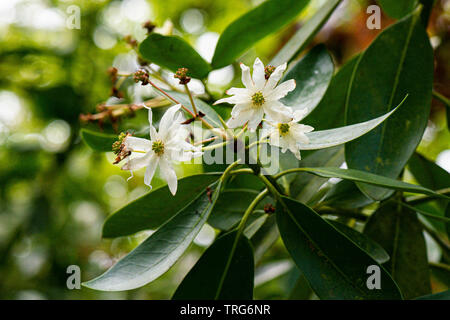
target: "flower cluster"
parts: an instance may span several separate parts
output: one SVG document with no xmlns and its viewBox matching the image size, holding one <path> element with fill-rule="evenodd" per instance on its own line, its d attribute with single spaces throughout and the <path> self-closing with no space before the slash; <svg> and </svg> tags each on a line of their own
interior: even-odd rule
<svg viewBox="0 0 450 320">
<path fill-rule="evenodd" d="M 263 136 L 269 137 L 269 144 L 282 148 L 282 153 L 289 149 L 299 160 L 301 159 L 299 143 L 306 144 L 310 142 L 305 134 L 314 130 L 311 126 L 302 125 L 297 123 L 309 112 L 306 109 L 298 110 L 294 112 L 292 108 L 284 105 L 280 100 L 290 92 L 294 90 L 296 86 L 295 80 L 288 80 L 278 84 L 287 66 L 286 62 L 278 67 L 268 66 L 265 67 L 258 57 L 254 63 L 252 76 L 250 73 L 250 68 L 241 63 L 242 75 L 242 82 L 246 88 L 231 88 L 226 93 L 233 96 L 218 100 L 215 104 L 226 103 L 234 104 L 231 114 L 231 118 L 226 125 L 234 129 L 247 123 L 249 131 L 255 131 L 263 120 L 265 115 L 270 128 L 264 129 Z"/>
<path fill-rule="evenodd" d="M 303 125 L 298 123 L 307 113 L 306 109 L 294 111 L 291 107 L 285 106 L 280 100 L 296 88 L 295 80 L 289 80 L 278 84 L 287 66 L 286 63 L 278 67 L 266 66 L 266 68 L 258 57 L 253 65 L 253 74 L 250 73 L 250 68 L 241 63 L 243 88 L 231 88 L 227 92 L 231 97 L 218 100 L 215 104 L 224 103 L 234 104 L 227 126 L 233 128 L 246 125 L 249 131 L 254 132 L 264 120 L 267 126 L 263 126 L 262 137 L 267 138 L 270 144 L 281 148 L 282 152 L 289 150 L 300 160 L 300 149 L 299 144 L 306 144 L 310 142 L 305 134 L 314 130 L 311 126 Z M 152 121 L 152 110 L 148 107 L 148 119 L 150 127 L 150 139 L 134 137 L 129 134 L 122 134 L 112 147 L 117 155 L 116 163 L 127 158 L 127 162 L 122 166 L 123 170 L 133 171 L 146 167 L 144 182 L 151 187 L 151 181 L 159 164 L 162 177 L 167 181 L 170 191 L 175 195 L 177 188 L 177 177 L 172 165 L 172 161 L 187 161 L 202 155 L 201 146 L 195 146 L 188 142 L 190 133 L 186 126 L 191 122 L 185 119 L 180 109 L 182 105 L 178 104 L 169 108 L 163 116 L 159 124 L 159 132 L 154 128 Z M 181 68 L 175 75 L 183 85 L 191 80 L 187 75 L 187 69 Z M 144 83 L 148 82 L 148 75 L 145 71 L 141 70 L 134 74 L 135 81 Z"/>
</svg>

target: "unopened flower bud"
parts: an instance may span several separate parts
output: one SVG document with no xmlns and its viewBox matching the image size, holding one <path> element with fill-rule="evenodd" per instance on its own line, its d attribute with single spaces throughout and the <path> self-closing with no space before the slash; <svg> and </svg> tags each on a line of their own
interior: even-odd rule
<svg viewBox="0 0 450 320">
<path fill-rule="evenodd" d="M 128 35 L 124 37 L 124 41 L 129 44 L 132 48 L 136 48 L 137 46 L 137 40 L 132 37 L 131 35 Z"/>
<path fill-rule="evenodd" d="M 188 71 L 188 69 L 186 68 L 179 68 L 174 76 L 174 78 L 176 78 L 180 80 L 179 83 L 180 84 L 184 85 L 190 82 L 191 79 L 192 78 L 187 75 Z"/>
<path fill-rule="evenodd" d="M 275 67 L 271 65 L 267 65 L 265 68 L 265 79 L 268 80 L 273 72 L 274 72 L 276 68 Z"/>
<path fill-rule="evenodd" d="M 134 73 L 134 81 L 137 83 L 142 82 L 142 85 L 146 85 L 149 84 L 149 77 L 148 73 L 143 70 L 139 70 Z"/>
<path fill-rule="evenodd" d="M 271 204 L 265 204 L 264 208 L 264 212 L 268 214 L 276 213 L 275 212 L 275 207 Z"/>
<path fill-rule="evenodd" d="M 143 28 L 147 29 L 147 33 L 150 34 L 155 28 L 157 26 L 150 21 L 148 21 L 143 24 Z"/>
</svg>

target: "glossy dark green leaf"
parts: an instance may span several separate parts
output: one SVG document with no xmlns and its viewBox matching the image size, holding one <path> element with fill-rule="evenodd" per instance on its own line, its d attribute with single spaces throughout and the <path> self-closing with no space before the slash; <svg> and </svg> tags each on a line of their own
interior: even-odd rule
<svg viewBox="0 0 450 320">
<path fill-rule="evenodd" d="M 322 7 L 318 9 L 314 16 L 309 19 L 289 40 L 272 60 L 270 64 L 277 66 L 285 62 L 289 62 L 295 58 L 309 43 L 327 21 L 333 12 L 342 0 L 328 0 Z"/>
<path fill-rule="evenodd" d="M 346 96 L 353 71 L 356 65 L 358 59 L 358 55 L 345 64 L 336 74 L 332 79 L 328 88 L 323 98 L 315 109 L 307 116 L 301 122 L 308 125 L 310 125 L 316 129 L 314 130 L 325 130 L 345 126 L 345 110 Z"/>
<path fill-rule="evenodd" d="M 349 168 L 358 169 L 396 179 L 420 141 L 427 124 L 430 110 L 433 78 L 433 52 L 427 35 L 419 19 L 419 11 L 411 15 L 386 29 L 379 35 L 362 55 L 358 62 L 352 81 L 347 103 L 347 124 L 358 123 L 381 115 L 392 109 L 408 96 L 401 108 L 382 124 L 367 134 L 353 141 L 346 144 L 346 161 Z M 388 190 L 357 183 L 358 187 L 365 193 L 377 200 L 383 199 L 392 193 Z"/>
<path fill-rule="evenodd" d="M 188 74 L 195 78 L 199 78 L 201 79 L 207 76 L 210 70 L 210 66 L 189 44 L 179 37 L 175 36 L 166 36 L 156 33 L 152 33 L 140 44 L 139 49 L 140 52 L 144 58 L 152 62 L 175 72 L 180 68 L 189 68 L 189 73 Z"/>
<path fill-rule="evenodd" d="M 286 105 L 290 106 L 295 110 L 307 108 L 309 113 L 317 106 L 324 95 L 330 83 L 334 70 L 334 65 L 332 59 L 324 45 L 318 45 L 312 49 L 298 62 L 287 72 L 281 81 L 286 81 L 292 79 L 296 80 L 296 86 L 295 90 L 291 92 L 284 98 L 282 100 Z"/>
<path fill-rule="evenodd" d="M 118 135 L 100 133 L 86 129 L 81 129 L 80 132 L 81 137 L 86 144 L 92 149 L 96 151 L 103 152 L 112 152 L 112 146 L 114 142 L 118 140 Z"/>
<path fill-rule="evenodd" d="M 142 230 L 151 229 L 156 229 L 175 215 L 207 188 L 211 184 L 219 178 L 218 174 L 200 174 L 186 177 L 178 180 L 178 190 L 174 197 L 170 192 L 167 185 L 154 190 L 131 202 L 108 217 L 103 226 L 103 237 L 109 238 L 123 236 L 132 234 Z"/>
<path fill-rule="evenodd" d="M 258 264 L 261 260 L 263 256 L 274 244 L 279 238 L 279 232 L 276 223 L 276 215 L 273 214 L 268 216 L 268 217 L 264 223 L 255 234 L 251 237 L 251 241 L 254 251 L 255 263 Z"/>
<path fill-rule="evenodd" d="M 447 171 L 418 153 L 414 153 L 408 163 L 408 168 L 417 182 L 424 186 L 433 190 L 437 190 L 450 187 L 450 175 Z M 416 205 L 419 211 L 425 211 L 441 217 L 445 215 L 445 209 L 449 200 L 435 200 Z M 445 226 L 443 223 L 438 221 L 429 219 L 430 223 L 440 231 L 444 232 Z"/>
<path fill-rule="evenodd" d="M 447 205 L 445 213 L 445 217 L 449 218 L 450 220 L 450 201 Z M 446 226 L 447 235 L 450 240 L 450 223 L 447 223 Z"/>
<path fill-rule="evenodd" d="M 254 270 L 253 251 L 249 241 L 246 237 L 241 235 L 236 242 L 237 231 L 235 231 L 224 235 L 216 240 L 204 253 L 200 259 L 183 280 L 177 289 L 172 299 L 179 300 L 251 300 L 253 296 Z"/>
<path fill-rule="evenodd" d="M 401 294 L 395 283 L 390 276 L 375 260 L 352 241 L 311 209 L 303 204 L 290 198 L 282 197 L 283 204 L 277 204 L 277 223 L 285 246 L 299 268 L 308 280 L 315 293 L 322 299 L 401 299 Z M 379 266 L 382 286 L 380 290 L 369 290 L 366 284 L 368 279 L 367 268 L 372 265 Z"/>
<path fill-rule="evenodd" d="M 304 7 L 308 4 L 309 0 L 268 0 L 237 19 L 228 26 L 221 35 L 217 44 L 212 61 L 212 65 L 214 69 L 220 68 L 232 63 L 249 48 L 264 37 L 280 29 L 294 19 Z"/>
<path fill-rule="evenodd" d="M 415 300 L 450 300 L 450 290 L 449 290 L 438 293 L 427 295 L 420 297 L 419 297 Z"/>
<path fill-rule="evenodd" d="M 371 216 L 364 229 L 364 233 L 383 247 L 388 253 L 391 258 L 386 267 L 399 286 L 405 299 L 410 299 L 427 294 L 431 293 L 430 278 L 426 247 L 422 227 L 417 217 L 416 213 L 397 204 L 384 204 Z"/>
<path fill-rule="evenodd" d="M 349 227 L 344 224 L 333 220 L 326 220 L 330 223 L 337 229 L 348 237 L 362 249 L 366 252 L 375 260 L 380 264 L 387 262 L 390 258 L 387 252 L 377 243 L 364 234 L 359 232 L 354 229 Z"/>
<path fill-rule="evenodd" d="M 418 4 L 418 0 L 394 0 L 396 1 L 388 0 L 377 0 L 377 1 L 380 5 L 385 13 L 391 17 L 396 19 L 400 19 L 412 12 L 417 5 Z"/>
<path fill-rule="evenodd" d="M 444 195 L 439 194 L 427 188 L 417 185 L 412 184 L 378 175 L 377 175 L 363 171 L 351 169 L 329 168 L 299 168 L 303 171 L 311 173 L 322 177 L 331 178 L 338 178 L 358 182 L 362 182 L 376 186 L 384 187 L 390 189 L 430 195 L 445 199 L 450 198 Z"/>
<path fill-rule="evenodd" d="M 373 200 L 364 195 L 357 187 L 354 182 L 347 180 L 342 180 L 333 186 L 327 193 L 325 197 L 321 203 L 335 208 L 348 209 L 353 209 L 362 207 L 374 202 Z"/>
<path fill-rule="evenodd" d="M 225 190 L 220 194 L 215 207 L 208 221 L 208 223 L 213 227 L 222 230 L 228 230 L 237 224 L 241 219 L 245 211 L 250 204 L 259 192 L 249 189 L 231 189 L 229 190 Z M 254 215 L 250 216 L 254 218 Z"/>
<path fill-rule="evenodd" d="M 106 291 L 119 291 L 135 289 L 144 285 L 156 279 L 166 272 L 181 256 L 187 249 L 207 220 L 212 209 L 218 197 L 222 184 L 220 180 L 211 187 L 214 191 L 210 198 L 205 190 L 192 202 L 166 223 L 162 225 L 159 229 L 102 275 L 83 284 L 85 286 L 92 289 Z"/>
<path fill-rule="evenodd" d="M 298 173 L 293 175 L 295 179 L 291 182 L 290 189 L 290 195 L 294 198 L 304 203 L 308 202 L 312 199 L 319 189 L 328 179 L 327 178 L 311 175 L 307 173 Z M 299 167 L 339 167 L 344 161 L 344 151 L 342 146 L 335 147 L 318 150 L 304 158 L 303 160 L 299 161 Z"/>
</svg>

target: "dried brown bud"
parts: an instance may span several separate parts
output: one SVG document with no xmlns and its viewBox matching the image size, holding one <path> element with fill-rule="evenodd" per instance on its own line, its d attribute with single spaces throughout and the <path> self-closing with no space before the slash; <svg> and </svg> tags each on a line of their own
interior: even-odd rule
<svg viewBox="0 0 450 320">
<path fill-rule="evenodd" d="M 134 81 L 137 83 L 141 82 L 143 86 L 149 84 L 149 74 L 143 70 L 139 70 L 134 73 Z"/>
<path fill-rule="evenodd" d="M 118 72 L 117 68 L 113 67 L 109 67 L 111 68 L 108 68 L 107 73 L 111 79 L 112 83 L 115 83 L 117 80 Z"/>
<path fill-rule="evenodd" d="M 128 133 L 122 133 L 118 136 L 118 140 L 113 143 L 112 148 L 113 153 L 117 155 L 113 164 L 117 164 L 118 163 L 127 157 L 131 154 L 131 151 L 126 149 L 125 144 L 125 139 L 130 136 L 131 136 L 131 134 L 127 132 Z"/>
<path fill-rule="evenodd" d="M 276 68 L 275 67 L 271 65 L 267 65 L 265 68 L 265 79 L 268 80 L 273 72 L 274 72 Z"/>
<path fill-rule="evenodd" d="M 190 82 L 191 79 L 192 78 L 187 75 L 188 71 L 188 69 L 186 68 L 179 68 L 174 76 L 174 78 L 176 78 L 180 80 L 179 83 L 180 84 L 184 85 Z"/>
<path fill-rule="evenodd" d="M 155 28 L 157 26 L 150 21 L 148 21 L 143 24 L 143 28 L 147 29 L 147 33 L 150 34 Z"/>
<path fill-rule="evenodd" d="M 114 86 L 113 86 L 111 90 L 111 96 L 117 97 L 117 98 L 121 99 L 123 98 L 123 94 L 119 89 Z"/>
<path fill-rule="evenodd" d="M 132 48 L 136 48 L 138 43 L 137 44 L 137 40 L 132 37 L 131 35 L 128 35 L 124 37 L 124 41 L 129 44 Z"/>
<path fill-rule="evenodd" d="M 273 204 L 265 204 L 264 208 L 264 212 L 268 214 L 276 213 L 275 212 L 275 207 L 271 205 Z"/>
</svg>

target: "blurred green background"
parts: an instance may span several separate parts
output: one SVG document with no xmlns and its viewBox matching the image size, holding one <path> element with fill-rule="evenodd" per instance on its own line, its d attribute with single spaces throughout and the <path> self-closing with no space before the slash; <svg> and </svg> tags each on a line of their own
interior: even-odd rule
<svg viewBox="0 0 450 320">
<path fill-rule="evenodd" d="M 206 227 L 195 241 L 196 245 L 166 275 L 143 288 L 127 292 L 112 293 L 98 292 L 89 289 L 69 290 L 66 286 L 68 265 L 80 265 L 83 282 L 100 274 L 147 236 L 149 232 L 111 240 L 101 240 L 101 227 L 106 215 L 149 190 L 143 183 L 142 172 L 137 172 L 135 178 L 127 182 L 128 174 L 112 164 L 113 154 L 94 153 L 83 144 L 79 136 L 79 128 L 85 125 L 79 119 L 79 114 L 96 113 L 95 105 L 110 99 L 111 83 L 106 71 L 112 65 L 125 70 L 132 50 L 123 40 L 124 36 L 131 35 L 140 41 L 146 38 L 142 23 L 151 19 L 159 28 L 169 19 L 173 24 L 175 33 L 187 39 L 209 61 L 219 34 L 234 19 L 262 1 L 248 0 L 126 0 L 121 1 L 95 0 L 9 0 L 0 2 L 0 299 L 169 299 L 176 286 L 215 236 L 214 229 Z M 313 42 L 325 42 L 338 66 L 368 46 L 380 30 L 368 30 L 365 26 L 367 16 L 365 10 L 372 1 L 348 0 L 342 4 Z M 450 23 L 450 1 L 437 0 L 428 29 L 436 55 L 435 89 L 446 96 L 450 96 Z M 285 298 L 290 285 L 288 269 L 292 266 L 282 245 L 278 242 L 266 255 L 257 270 L 258 280 L 254 298 Z M 450 171 L 450 139 L 445 120 L 445 108 L 434 100 L 429 126 L 418 150 Z M 266 64 L 283 44 L 325 1 L 314 0 L 299 17 L 297 22 L 260 42 L 240 60 L 248 64 L 258 55 Z M 241 75 L 234 65 L 210 74 L 210 90 L 219 94 Z M 121 123 L 121 128 L 144 126 L 145 113 L 128 123 Z M 202 170 L 198 166 L 178 167 L 179 176 Z M 68 29 L 76 14 L 80 11 L 80 29 Z M 433 284 L 435 291 L 443 291 L 446 285 L 436 280 Z M 101 128 L 90 125 L 95 130 L 113 131 L 107 123 Z M 383 15 L 382 27 L 394 22 Z M 274 268 L 268 268 L 273 261 L 281 262 Z M 153 186 L 163 183 L 156 179 Z"/>
</svg>

